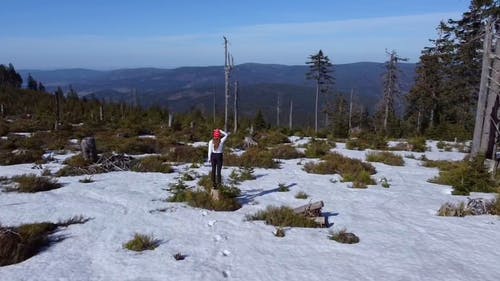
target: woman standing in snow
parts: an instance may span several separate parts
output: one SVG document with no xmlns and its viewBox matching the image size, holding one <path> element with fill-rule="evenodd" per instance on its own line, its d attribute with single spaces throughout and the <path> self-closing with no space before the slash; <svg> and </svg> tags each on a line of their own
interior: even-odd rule
<svg viewBox="0 0 500 281">
<path fill-rule="evenodd" d="M 224 144 L 229 134 L 224 131 L 216 128 L 213 132 L 213 139 L 209 141 L 208 146 L 208 161 L 211 162 L 212 169 L 211 173 L 211 177 L 212 183 L 214 188 L 216 188 L 222 184 L 221 172 L 223 161 L 223 154 Z"/>
</svg>

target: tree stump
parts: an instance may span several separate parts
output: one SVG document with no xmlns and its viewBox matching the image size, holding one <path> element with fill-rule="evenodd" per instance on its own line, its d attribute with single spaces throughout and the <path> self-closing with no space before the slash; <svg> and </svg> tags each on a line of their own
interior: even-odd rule
<svg viewBox="0 0 500 281">
<path fill-rule="evenodd" d="M 244 139 L 244 147 L 247 148 L 251 147 L 252 146 L 256 146 L 257 144 L 257 142 L 250 136 L 246 136 Z"/>
<path fill-rule="evenodd" d="M 85 137 L 81 142 L 81 147 L 82 155 L 85 160 L 90 162 L 93 163 L 97 162 L 97 152 L 96 145 L 94 137 Z"/>
</svg>

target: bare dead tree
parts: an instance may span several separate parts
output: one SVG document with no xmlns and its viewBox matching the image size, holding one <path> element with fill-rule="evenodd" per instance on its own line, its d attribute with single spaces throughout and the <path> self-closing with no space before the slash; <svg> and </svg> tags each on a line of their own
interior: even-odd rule
<svg viewBox="0 0 500 281">
<path fill-rule="evenodd" d="M 234 84 L 234 131 L 232 132 L 236 133 L 238 128 L 238 81 L 235 81 Z"/>
<path fill-rule="evenodd" d="M 229 110 L 228 112 L 229 98 L 229 83 L 230 75 L 234 65 L 234 61 L 232 57 L 229 53 L 228 50 L 228 42 L 227 37 L 223 36 L 224 41 L 225 59 L 225 113 L 224 126 L 224 130 L 227 131 L 228 123 L 228 116 Z"/>
<path fill-rule="evenodd" d="M 174 117 L 172 112 L 169 112 L 168 121 L 168 127 L 171 128 L 172 126 L 173 119 Z"/>
<path fill-rule="evenodd" d="M 213 106 L 212 110 L 213 116 L 213 122 L 215 125 L 216 119 L 216 88 L 214 84 L 213 95 Z"/>
<path fill-rule="evenodd" d="M 396 99 L 400 94 L 400 91 L 398 81 L 399 78 L 397 65 L 398 61 L 408 61 L 408 58 L 402 58 L 396 55 L 398 54 L 393 49 L 390 53 L 386 51 L 390 58 L 386 65 L 387 71 L 384 77 L 383 102 L 384 111 L 383 128 L 384 131 L 387 132 L 387 126 L 390 113 L 394 113 L 394 106 Z"/>
<path fill-rule="evenodd" d="M 293 109 L 293 101 L 294 100 L 290 99 L 289 108 L 289 128 L 291 131 L 292 127 L 292 123 Z"/>
<path fill-rule="evenodd" d="M 277 105 L 276 112 L 277 116 L 276 117 L 277 123 L 277 127 L 281 126 L 280 125 L 280 96 L 278 93 L 277 98 Z"/>
<path fill-rule="evenodd" d="M 349 133 L 351 132 L 352 126 L 352 116 L 353 100 L 353 95 L 354 89 L 351 89 L 350 95 L 349 108 L 349 114 L 348 123 Z"/>
</svg>

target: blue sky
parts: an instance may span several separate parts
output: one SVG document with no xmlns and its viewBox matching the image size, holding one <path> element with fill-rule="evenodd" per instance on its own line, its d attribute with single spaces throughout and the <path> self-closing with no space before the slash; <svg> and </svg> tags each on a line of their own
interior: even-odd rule
<svg viewBox="0 0 500 281">
<path fill-rule="evenodd" d="M 429 45 L 428 39 L 436 37 L 436 27 L 440 20 L 451 18 L 457 19 L 469 6 L 470 0 L 320 0 L 316 1 L 290 0 L 247 1 L 197 0 L 188 1 L 148 0 L 139 1 L 115 0 L 1 0 L 0 15 L 4 26 L 0 31 L 0 64 L 12 62 L 17 69 L 32 69 L 81 68 L 106 69 L 140 67 L 164 67 L 223 65 L 223 34 L 230 40 L 230 48 L 236 64 L 251 62 L 295 65 L 304 63 L 309 55 L 321 49 L 336 63 L 347 63 L 361 61 L 382 61 L 386 60 L 385 49 L 395 49 L 401 56 L 410 58 L 410 62 L 417 62 L 421 49 Z"/>
</svg>

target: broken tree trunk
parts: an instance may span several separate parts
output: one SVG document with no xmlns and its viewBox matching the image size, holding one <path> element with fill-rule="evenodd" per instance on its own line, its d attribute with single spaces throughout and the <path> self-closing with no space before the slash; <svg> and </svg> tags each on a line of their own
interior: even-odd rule
<svg viewBox="0 0 500 281">
<path fill-rule="evenodd" d="M 250 136 L 246 136 L 244 139 L 244 147 L 247 148 L 252 146 L 256 146 L 257 144 L 257 142 Z"/>
<path fill-rule="evenodd" d="M 94 163 L 98 160 L 97 155 L 96 145 L 94 137 L 85 137 L 81 142 L 81 149 L 83 158 L 87 161 Z"/>
<path fill-rule="evenodd" d="M 295 213 L 304 215 L 305 216 L 312 219 L 322 227 L 326 227 L 328 224 L 327 218 L 322 214 L 321 210 L 324 205 L 323 201 L 317 201 L 319 202 L 310 203 L 293 209 Z"/>
</svg>

